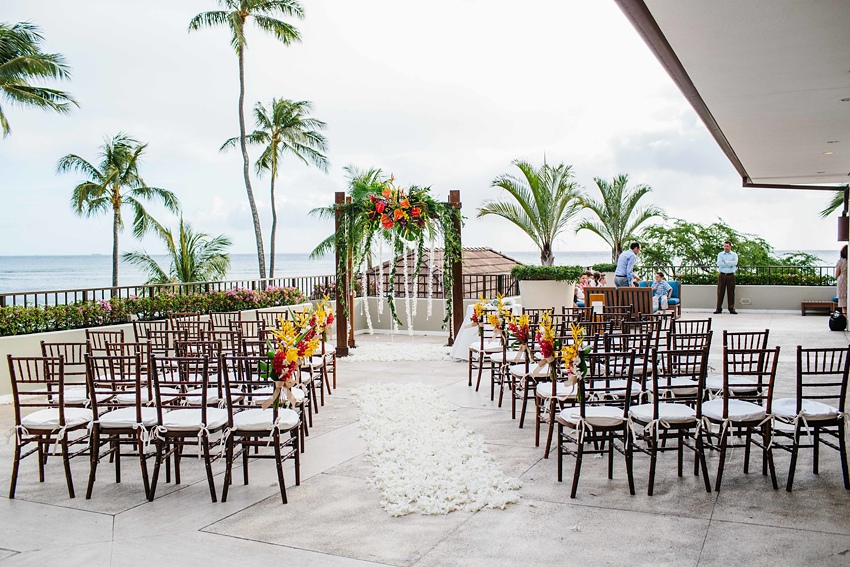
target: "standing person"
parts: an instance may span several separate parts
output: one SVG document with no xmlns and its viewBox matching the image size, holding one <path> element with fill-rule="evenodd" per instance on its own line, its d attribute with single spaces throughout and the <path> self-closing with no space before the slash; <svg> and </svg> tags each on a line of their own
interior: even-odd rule
<svg viewBox="0 0 850 567">
<path fill-rule="evenodd" d="M 629 287 L 635 278 L 634 267 L 637 260 L 637 256 L 640 252 L 640 244 L 637 242 L 632 242 L 630 246 L 629 250 L 623 251 L 618 258 L 617 265 L 614 276 L 614 284 L 616 288 L 623 287 Z"/>
<path fill-rule="evenodd" d="M 841 313 L 846 315 L 847 307 L 847 264 L 848 246 L 846 245 L 840 250 L 840 257 L 836 266 L 835 272 L 837 280 L 838 309 Z"/>
<path fill-rule="evenodd" d="M 731 242 L 727 240 L 723 245 L 723 251 L 718 254 L 717 258 L 717 262 L 719 274 L 717 293 L 717 300 L 715 314 L 722 314 L 722 306 L 724 295 L 725 294 L 727 298 L 727 306 L 730 314 L 737 314 L 735 307 L 735 274 L 737 270 L 738 260 L 737 254 L 731 250 Z"/>
</svg>

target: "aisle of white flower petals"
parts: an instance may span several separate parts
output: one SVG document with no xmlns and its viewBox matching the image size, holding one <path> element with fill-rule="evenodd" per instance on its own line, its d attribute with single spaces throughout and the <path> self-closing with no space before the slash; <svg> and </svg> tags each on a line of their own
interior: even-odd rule
<svg viewBox="0 0 850 567">
<path fill-rule="evenodd" d="M 455 510 L 477 511 L 483 508 L 502 508 L 519 501 L 520 481 L 505 475 L 487 450 L 481 437 L 475 435 L 460 422 L 453 407 L 442 394 L 423 384 L 367 385 L 354 391 L 360 410 L 360 428 L 368 446 L 367 457 L 374 466 L 373 485 L 383 492 L 381 504 L 391 517 L 415 513 L 428 515 L 445 514 Z"/>
<path fill-rule="evenodd" d="M 430 361 L 451 360 L 449 347 L 438 344 L 411 342 L 407 337 L 396 337 L 392 344 L 362 342 L 355 348 L 351 350 L 346 358 L 346 362 L 390 362 L 413 361 Z"/>
</svg>

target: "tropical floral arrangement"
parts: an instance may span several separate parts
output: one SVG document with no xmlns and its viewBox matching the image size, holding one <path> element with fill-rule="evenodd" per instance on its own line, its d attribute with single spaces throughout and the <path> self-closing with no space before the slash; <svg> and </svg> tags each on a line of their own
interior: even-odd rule
<svg viewBox="0 0 850 567">
<path fill-rule="evenodd" d="M 335 319 L 333 310 L 330 304 L 328 296 L 326 296 L 315 306 L 312 312 L 311 323 L 317 330 L 321 336 L 323 341 L 327 341 L 327 330 L 333 323 Z"/>
<path fill-rule="evenodd" d="M 572 338 L 572 344 L 564 346 L 561 350 L 561 359 L 564 367 L 568 375 L 568 384 L 572 385 L 586 376 L 588 371 L 587 356 L 592 349 L 591 345 L 585 342 L 585 328 L 571 322 L 570 327 Z"/>
<path fill-rule="evenodd" d="M 299 369 L 299 360 L 311 357 L 320 347 L 319 329 L 316 322 L 317 318 L 316 313 L 309 311 L 294 314 L 294 321 L 280 319 L 280 328 L 272 331 L 275 341 L 267 343 L 269 349 L 267 353 L 269 361 L 260 363 L 259 368 L 262 374 L 274 382 L 274 391 L 271 397 L 262 404 L 262 408 L 267 408 L 273 404 L 278 407 L 280 403 L 281 391 L 285 393 L 288 405 L 292 407 L 297 403 L 290 389 L 298 383 L 297 376 Z"/>
<path fill-rule="evenodd" d="M 397 257 L 403 260 L 403 284 L 408 330 L 412 333 L 412 321 L 416 313 L 415 284 L 423 264 L 426 241 L 430 241 L 428 312 L 430 317 L 432 299 L 435 243 L 440 235 L 443 240 L 443 267 L 441 275 L 444 290 L 451 290 L 453 282 L 452 265 L 461 259 L 462 253 L 458 228 L 462 221 L 459 206 L 435 200 L 430 193 L 430 188 L 412 185 L 406 189 L 396 184 L 394 177 L 384 178 L 380 170 L 374 170 L 368 179 L 351 190 L 351 202 L 334 205 L 324 210 L 324 214 L 336 216 L 339 222 L 333 241 L 339 258 L 338 275 L 349 271 L 348 262 L 353 258 L 354 272 L 360 274 L 365 282 L 368 262 L 377 248 L 377 266 L 382 270 L 384 247 L 391 249 L 392 258 L 386 297 L 396 329 L 402 323 L 396 308 Z M 446 292 L 444 326 L 452 319 L 452 297 Z M 344 278 L 338 278 L 338 297 L 345 299 Z M 364 301 L 367 323 L 371 321 L 368 304 Z M 414 262 L 408 260 L 409 251 L 415 251 Z M 361 286 L 364 299 L 368 293 L 367 286 Z M 378 303 L 378 315 L 382 314 L 383 302 Z M 383 273 L 379 272 L 378 282 L 383 282 Z"/>
<path fill-rule="evenodd" d="M 509 339 L 509 345 L 513 348 L 521 349 L 524 345 L 527 347 L 531 331 L 530 326 L 530 319 L 529 315 L 525 314 L 517 316 L 510 313 L 507 317 L 506 331 Z"/>
<path fill-rule="evenodd" d="M 437 218 L 434 201 L 429 194 L 429 189 L 412 186 L 406 194 L 404 189 L 394 184 L 394 177 L 391 176 L 389 180 L 385 182 L 385 186 L 379 195 L 369 195 L 373 208 L 369 215 L 370 221 L 381 226 L 385 230 L 395 230 L 400 237 L 409 241 L 418 241 L 429 218 Z"/>
</svg>

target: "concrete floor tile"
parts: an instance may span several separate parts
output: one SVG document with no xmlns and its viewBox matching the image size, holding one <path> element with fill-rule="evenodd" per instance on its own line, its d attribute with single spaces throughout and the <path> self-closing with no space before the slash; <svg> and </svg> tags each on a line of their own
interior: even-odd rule
<svg viewBox="0 0 850 567">
<path fill-rule="evenodd" d="M 461 566 L 501 565 L 634 565 L 695 565 L 708 525 L 708 520 L 670 518 L 649 514 L 566 505 L 556 503 L 525 500 L 509 508 L 509 514 L 496 510 L 482 510 L 428 553 L 416 566 L 423 567 L 448 565 Z"/>
<path fill-rule="evenodd" d="M 813 532 L 805 530 L 749 525 L 745 526 L 736 522 L 711 521 L 698 567 L 725 567 L 731 565 L 746 565 L 750 567 L 771 567 L 808 565 L 846 567 L 850 561 L 850 536 Z M 807 517 L 799 516 L 797 525 L 805 525 Z"/>
<path fill-rule="evenodd" d="M 84 565 L 88 567 L 108 567 L 112 565 L 111 560 L 113 542 L 87 544 L 64 547 L 51 547 L 44 550 L 23 552 L 12 556 L 2 561 L 4 566 L 61 567 L 66 567 L 70 565 Z"/>
<path fill-rule="evenodd" d="M 246 538 L 329 554 L 395 565 L 411 565 L 469 518 L 471 513 L 455 512 L 445 516 L 410 515 L 397 518 L 390 517 L 380 506 L 380 492 L 369 487 L 365 479 L 361 479 L 334 475 L 319 475 L 302 484 L 298 499 L 293 498 L 283 510 L 274 499 L 269 499 L 209 526 L 205 531 Z M 296 519 L 296 525 L 311 528 L 302 530 L 282 529 L 282 517 Z"/>
<path fill-rule="evenodd" d="M 0 525 L 4 526 L 0 532 L 0 549 L 24 552 L 67 546 L 112 541 L 113 517 L 109 515 L 76 510 L 60 506 L 43 504 L 17 500 L 0 499 Z"/>
<path fill-rule="evenodd" d="M 116 567 L 134 567 L 140 564 L 140 560 L 149 565 L 179 565 L 183 567 L 206 567 L 210 565 L 226 565 L 230 567 L 254 567 L 258 565 L 291 565 L 301 567 L 364 567 L 376 564 L 343 557 L 335 556 L 282 546 L 204 532 L 161 536 L 156 539 L 156 545 L 151 545 L 151 538 L 140 538 L 115 542 L 113 548 L 111 566 Z"/>
</svg>

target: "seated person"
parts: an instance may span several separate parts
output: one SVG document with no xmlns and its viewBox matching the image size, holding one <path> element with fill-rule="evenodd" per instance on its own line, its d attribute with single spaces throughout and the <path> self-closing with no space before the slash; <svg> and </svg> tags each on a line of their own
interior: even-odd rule
<svg viewBox="0 0 850 567">
<path fill-rule="evenodd" d="M 584 289 L 588 282 L 586 274 L 582 274 L 579 281 L 575 287 L 575 291 L 574 302 L 575 306 L 582 307 L 585 305 L 585 298 Z"/>
<path fill-rule="evenodd" d="M 672 296 L 673 290 L 669 283 L 664 278 L 664 274 L 661 272 L 657 272 L 654 277 L 654 281 L 651 285 L 654 309 L 667 309 L 667 305 L 668 299 Z"/>
<path fill-rule="evenodd" d="M 606 274 L 602 273 L 596 273 L 595 275 L 596 285 L 600 287 L 603 286 L 608 286 Z"/>
</svg>

